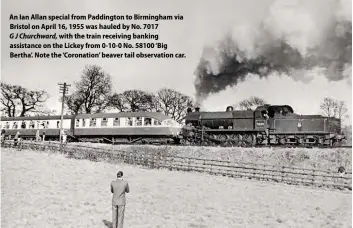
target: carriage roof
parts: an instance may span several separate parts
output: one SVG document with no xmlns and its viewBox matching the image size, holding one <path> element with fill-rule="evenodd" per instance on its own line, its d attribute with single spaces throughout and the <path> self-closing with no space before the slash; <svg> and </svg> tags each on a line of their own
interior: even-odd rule
<svg viewBox="0 0 353 228">
<path fill-rule="evenodd" d="M 51 115 L 49 116 L 36 116 L 18 117 L 1 117 L 1 121 L 19 121 L 36 120 L 60 120 L 61 118 L 61 116 L 59 115 Z M 65 115 L 64 114 L 63 119 L 70 119 L 74 117 L 71 115 Z"/>
<path fill-rule="evenodd" d="M 155 112 L 120 112 L 118 113 L 107 113 L 87 114 L 80 114 L 75 117 L 75 119 L 80 119 L 99 118 L 112 118 L 131 117 L 144 117 L 153 118 L 162 121 L 167 119 L 171 119 L 172 118 L 168 116 L 161 113 Z"/>
</svg>

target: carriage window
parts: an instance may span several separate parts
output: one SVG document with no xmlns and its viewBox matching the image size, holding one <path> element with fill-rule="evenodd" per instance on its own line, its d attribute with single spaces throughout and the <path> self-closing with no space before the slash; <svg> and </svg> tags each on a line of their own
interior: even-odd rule
<svg viewBox="0 0 353 228">
<path fill-rule="evenodd" d="M 86 125 L 86 120 L 84 119 L 82 119 L 82 127 L 85 127 Z"/>
<path fill-rule="evenodd" d="M 133 126 L 133 119 L 131 117 L 127 117 L 129 118 L 126 118 L 126 126 Z"/>
<path fill-rule="evenodd" d="M 153 125 L 157 125 L 155 126 L 161 125 L 161 121 L 154 119 L 153 120 Z"/>
<path fill-rule="evenodd" d="M 7 129 L 11 128 L 10 127 L 10 126 L 9 122 L 6 122 L 5 127 Z"/>
<path fill-rule="evenodd" d="M 60 121 L 57 121 L 57 128 L 61 127 L 60 126 Z"/>
<path fill-rule="evenodd" d="M 166 125 L 171 126 L 175 126 L 179 124 L 174 120 L 172 119 L 166 119 L 168 120 L 164 120 L 163 123 Z"/>
<path fill-rule="evenodd" d="M 23 121 L 22 120 L 21 127 L 22 129 L 26 129 L 26 123 Z"/>
<path fill-rule="evenodd" d="M 147 126 L 151 126 L 152 120 L 153 119 L 145 117 L 144 120 L 144 125 Z"/>
<path fill-rule="evenodd" d="M 114 118 L 113 125 L 114 126 L 120 126 L 120 119 L 118 118 Z"/>
<path fill-rule="evenodd" d="M 75 127 L 79 127 L 80 121 L 78 118 L 76 121 Z"/>
<path fill-rule="evenodd" d="M 42 124 L 43 128 L 48 128 L 49 122 L 48 120 L 48 122 L 42 121 L 41 126 Z"/>
<path fill-rule="evenodd" d="M 136 126 L 142 126 L 142 117 L 137 117 L 136 120 Z"/>
<path fill-rule="evenodd" d="M 90 121 L 90 127 L 95 127 L 96 125 L 96 118 L 92 118 Z"/>
<path fill-rule="evenodd" d="M 102 118 L 101 125 L 102 126 L 107 126 L 107 118 Z"/>
<path fill-rule="evenodd" d="M 34 129 L 35 128 L 35 124 L 34 121 L 30 121 L 29 126 L 29 128 Z"/>
</svg>

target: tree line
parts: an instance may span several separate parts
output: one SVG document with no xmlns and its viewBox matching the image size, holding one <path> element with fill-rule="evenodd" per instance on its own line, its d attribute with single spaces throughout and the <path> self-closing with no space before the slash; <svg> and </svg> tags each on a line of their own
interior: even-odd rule
<svg viewBox="0 0 353 228">
<path fill-rule="evenodd" d="M 161 112 L 180 122 L 185 117 L 188 107 L 195 108 L 196 104 L 191 97 L 170 88 L 163 88 L 154 93 L 138 90 L 128 90 L 118 93 L 113 91 L 112 79 L 110 75 L 104 72 L 102 68 L 96 65 L 88 65 L 82 72 L 81 77 L 79 81 L 74 82 L 72 93 L 65 97 L 64 103 L 69 114 L 78 114 L 85 113 L 90 114 L 103 112 L 109 110 L 116 110 L 120 112 L 139 112 L 143 111 L 150 112 Z M 54 114 L 53 111 L 46 109 L 45 104 L 50 95 L 45 90 L 30 90 L 18 85 L 12 85 L 1 82 L 1 112 L 8 117 L 23 116 L 37 114 Z M 320 106 L 323 115 L 329 117 L 344 118 L 347 112 L 346 104 L 342 101 L 338 101 L 331 98 L 325 98 Z M 253 96 L 239 102 L 234 105 L 235 109 L 246 110 L 253 110 L 258 106 L 268 103 L 260 97 Z"/>
<path fill-rule="evenodd" d="M 90 114 L 103 112 L 109 110 L 116 110 L 120 112 L 161 112 L 180 122 L 186 114 L 187 108 L 195 108 L 195 102 L 191 97 L 170 88 L 163 88 L 154 93 L 138 90 L 127 90 L 120 93 L 113 92 L 113 88 L 111 76 L 103 71 L 101 67 L 94 65 L 89 65 L 83 70 L 79 81 L 74 82 L 73 89 L 70 95 L 64 97 L 65 108 L 69 114 L 79 114 L 83 113 Z M 43 114 L 50 114 L 54 112 L 45 108 L 45 104 L 50 95 L 45 90 L 30 90 L 18 85 L 12 85 L 1 82 L 1 111 L 4 115 L 10 117 Z"/>
</svg>

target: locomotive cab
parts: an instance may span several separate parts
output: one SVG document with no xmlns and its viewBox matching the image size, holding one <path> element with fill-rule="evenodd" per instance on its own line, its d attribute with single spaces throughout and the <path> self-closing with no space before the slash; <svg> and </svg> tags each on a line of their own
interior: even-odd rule
<svg viewBox="0 0 353 228">
<path fill-rule="evenodd" d="M 277 116 L 285 116 L 293 114 L 294 112 L 292 107 L 288 105 L 271 105 L 265 104 L 265 105 L 257 107 L 255 111 L 255 118 L 263 118 L 265 119 L 267 115 L 268 117 L 269 118 L 273 118 Z"/>
<path fill-rule="evenodd" d="M 283 105 L 279 106 L 272 106 L 268 107 L 268 114 L 270 118 L 274 118 L 276 116 L 287 116 L 293 114 L 294 112 L 291 106 L 287 105 Z"/>
<path fill-rule="evenodd" d="M 282 117 L 288 116 L 293 114 L 294 112 L 292 107 L 288 105 L 273 105 L 265 104 L 265 105 L 257 107 L 255 111 L 254 110 L 255 129 L 260 130 L 266 129 L 270 127 L 272 122 L 273 122 L 273 118 Z"/>
</svg>

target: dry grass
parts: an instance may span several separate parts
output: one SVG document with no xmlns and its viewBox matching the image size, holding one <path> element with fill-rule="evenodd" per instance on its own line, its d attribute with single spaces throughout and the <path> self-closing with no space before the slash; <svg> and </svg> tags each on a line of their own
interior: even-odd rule
<svg viewBox="0 0 353 228">
<path fill-rule="evenodd" d="M 93 147 L 113 148 L 117 150 L 122 150 L 136 152 L 142 151 L 151 153 L 158 151 L 171 155 L 185 157 L 189 157 L 219 160 L 226 160 L 238 162 L 245 162 L 282 166 L 290 166 L 304 168 L 309 168 L 330 170 L 336 172 L 339 166 L 343 166 L 350 171 L 352 164 L 352 149 L 350 148 L 321 149 L 315 148 L 241 148 L 237 147 L 233 148 L 217 147 L 195 147 L 165 146 L 141 145 L 114 145 L 91 143 L 74 143 L 72 144 L 87 145 Z"/>
<path fill-rule="evenodd" d="M 148 170 L 137 167 L 120 164 L 109 164 L 101 162 L 96 163 L 85 160 L 68 159 L 63 156 L 29 151 L 20 151 L 9 149 L 2 149 L 2 208 L 2 227 L 66 227 L 105 227 L 104 220 L 111 221 L 111 197 L 109 185 L 118 170 L 123 170 L 125 174 L 125 179 L 129 181 L 131 192 L 128 196 L 125 227 L 176 228 L 190 227 L 197 228 L 208 227 L 212 228 L 245 227 L 351 227 L 352 206 L 351 193 L 308 188 L 261 182 L 232 179 L 225 177 L 210 176 L 206 174 L 177 172 L 162 170 Z"/>
</svg>

